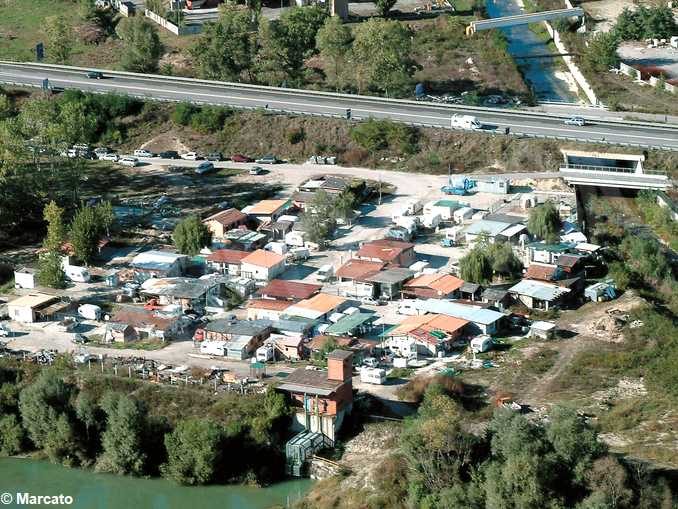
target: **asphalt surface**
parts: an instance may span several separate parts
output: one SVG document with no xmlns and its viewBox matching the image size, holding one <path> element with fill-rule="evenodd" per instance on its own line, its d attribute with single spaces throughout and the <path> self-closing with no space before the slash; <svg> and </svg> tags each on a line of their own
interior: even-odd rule
<svg viewBox="0 0 678 509">
<path fill-rule="evenodd" d="M 50 66 L 42 64 L 0 62 L 0 82 L 34 86 L 39 86 L 46 77 L 52 87 L 70 88 L 93 92 L 122 93 L 156 100 L 189 101 L 243 108 L 265 108 L 292 113 L 340 117 L 346 117 L 346 110 L 350 108 L 352 119 L 385 118 L 395 121 L 435 127 L 449 127 L 452 113 L 475 115 L 483 125 L 482 131 L 491 134 L 502 133 L 507 126 L 512 135 L 535 137 L 554 137 L 565 139 L 630 145 L 647 148 L 663 148 L 678 150 L 678 126 L 660 126 L 637 122 L 617 122 L 595 119 L 583 127 L 565 125 L 564 120 L 568 115 L 539 114 L 534 112 L 502 109 L 482 109 L 459 106 L 336 94 L 185 79 L 162 76 L 141 75 L 103 70 L 105 79 L 87 79 L 85 69 L 62 66 Z"/>
</svg>

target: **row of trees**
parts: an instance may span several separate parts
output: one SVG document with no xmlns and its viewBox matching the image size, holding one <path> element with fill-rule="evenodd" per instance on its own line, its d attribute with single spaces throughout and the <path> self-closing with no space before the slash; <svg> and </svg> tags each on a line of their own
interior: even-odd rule
<svg viewBox="0 0 678 509">
<path fill-rule="evenodd" d="M 191 51 L 200 77 L 211 79 L 254 82 L 272 85 L 303 86 L 311 77 L 311 72 L 305 65 L 308 58 L 318 53 L 322 57 L 328 84 L 338 90 L 370 91 L 388 95 L 398 95 L 409 92 L 412 76 L 416 68 L 411 58 L 411 33 L 403 23 L 373 18 L 355 28 L 353 32 L 337 17 L 328 17 L 325 10 L 316 6 L 289 8 L 277 21 L 270 21 L 251 12 L 227 7 L 223 9 L 217 22 L 208 24 Z"/>
<path fill-rule="evenodd" d="M 121 20 L 115 27 L 115 33 L 123 42 L 120 64 L 124 70 L 136 72 L 152 72 L 157 71 L 159 58 L 164 50 L 156 28 L 153 23 L 143 16 L 133 16 Z M 46 54 L 49 60 L 56 63 L 66 64 L 70 62 L 77 43 L 72 18 L 64 15 L 46 17 L 44 30 L 46 37 L 45 48 Z M 100 11 L 96 10 L 93 3 L 89 0 L 84 0 L 80 3 L 78 13 L 83 21 L 95 21 L 100 24 L 109 23 L 103 16 L 98 16 Z"/>
<path fill-rule="evenodd" d="M 593 429 L 573 410 L 556 407 L 551 411 L 547 423 L 537 423 L 516 412 L 501 409 L 495 412 L 484 435 L 479 436 L 466 431 L 463 408 L 437 384 L 429 385 L 416 417 L 408 419 L 400 439 L 399 453 L 392 459 L 396 465 L 381 471 L 383 490 L 373 507 L 409 507 L 458 509 L 572 508 L 583 509 L 672 507 L 671 493 L 665 482 L 651 479 L 642 466 L 632 470 L 610 454 Z"/>
<path fill-rule="evenodd" d="M 198 413 L 186 411 L 174 420 L 169 420 L 160 408 L 151 408 L 145 400 L 143 387 L 130 386 L 122 390 L 109 389 L 117 383 L 112 380 L 86 380 L 76 385 L 63 369 L 51 368 L 38 373 L 26 373 L 21 369 L 1 367 L 0 372 L 0 455 L 13 455 L 37 449 L 42 451 L 50 461 L 71 466 L 93 466 L 99 471 L 123 475 L 161 475 L 182 484 L 202 484 L 231 481 L 249 475 L 281 476 L 281 456 L 280 449 L 288 411 L 283 396 L 274 392 L 254 396 L 226 395 L 222 398 L 206 397 L 204 393 L 182 394 L 182 390 L 162 391 L 152 390 L 154 399 L 160 396 L 165 400 L 152 402 L 177 407 L 182 398 L 199 400 L 203 406 Z M 135 390 L 142 398 L 130 395 Z"/>
</svg>

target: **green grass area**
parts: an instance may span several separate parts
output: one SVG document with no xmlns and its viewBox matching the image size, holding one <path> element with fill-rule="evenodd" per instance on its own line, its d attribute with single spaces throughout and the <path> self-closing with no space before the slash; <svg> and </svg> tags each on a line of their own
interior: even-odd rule
<svg viewBox="0 0 678 509">
<path fill-rule="evenodd" d="M 142 340 L 131 341 L 123 343 L 114 342 L 110 343 L 104 343 L 97 341 L 92 341 L 87 343 L 86 346 L 96 348 L 127 349 L 143 350 L 148 351 L 159 350 L 170 344 L 170 342 L 156 339 L 140 339 Z M 97 339 L 96 337 L 92 336 L 89 338 Z"/>
<path fill-rule="evenodd" d="M 387 378 L 392 379 L 408 378 L 413 374 L 413 369 L 407 368 L 394 368 L 388 373 Z"/>
<path fill-rule="evenodd" d="M 230 177 L 238 175 L 244 172 L 246 170 L 235 168 L 222 168 L 224 169 L 220 169 L 215 173 L 213 175 L 221 177 Z"/>
</svg>

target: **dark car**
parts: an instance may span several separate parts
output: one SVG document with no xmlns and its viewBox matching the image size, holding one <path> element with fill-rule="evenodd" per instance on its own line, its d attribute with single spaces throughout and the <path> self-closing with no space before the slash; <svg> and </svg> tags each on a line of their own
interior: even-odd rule
<svg viewBox="0 0 678 509">
<path fill-rule="evenodd" d="M 234 154 L 231 158 L 232 162 L 242 163 L 247 163 L 254 162 L 254 159 L 251 158 L 241 154 Z"/>
<path fill-rule="evenodd" d="M 103 79 L 104 77 L 103 73 L 99 71 L 90 71 L 86 73 L 87 78 L 92 79 Z"/>
<path fill-rule="evenodd" d="M 276 164 L 279 162 L 276 156 L 269 154 L 266 155 L 256 160 L 255 162 L 259 164 Z"/>
<path fill-rule="evenodd" d="M 159 153 L 159 157 L 165 159 L 179 159 L 179 153 L 176 151 L 171 150 L 169 151 L 164 151 Z"/>
<path fill-rule="evenodd" d="M 206 160 L 211 161 L 222 161 L 223 157 L 222 153 L 218 152 L 210 152 L 212 153 L 208 153 L 205 157 Z"/>
</svg>

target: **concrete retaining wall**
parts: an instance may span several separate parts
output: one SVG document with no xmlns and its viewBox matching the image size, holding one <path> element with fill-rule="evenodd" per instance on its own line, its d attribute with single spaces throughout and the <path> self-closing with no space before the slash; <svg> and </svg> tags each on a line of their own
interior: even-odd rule
<svg viewBox="0 0 678 509">
<path fill-rule="evenodd" d="M 179 36 L 181 35 L 196 34 L 202 32 L 202 25 L 198 25 L 178 26 L 148 9 L 144 11 L 145 16 L 172 33 Z"/>
<path fill-rule="evenodd" d="M 595 94 L 595 93 L 583 74 L 576 65 L 572 56 L 567 55 L 562 57 L 569 71 L 572 75 L 580 88 L 584 93 L 591 104 L 597 106 L 603 106 Z M 552 25 L 547 21 L 544 21 L 545 25 L 548 32 L 551 36 L 558 51 L 563 54 L 568 53 L 568 51 L 562 40 L 558 31 L 554 29 Z"/>
<path fill-rule="evenodd" d="M 634 68 L 623 62 L 620 62 L 619 66 L 619 70 L 624 74 L 636 80 L 654 87 L 660 87 L 662 83 L 661 79 L 651 76 L 650 76 L 648 80 L 643 80 L 642 75 L 640 70 Z M 678 87 L 672 84 L 664 82 L 664 89 L 669 92 L 674 93 L 678 92 Z"/>
</svg>

